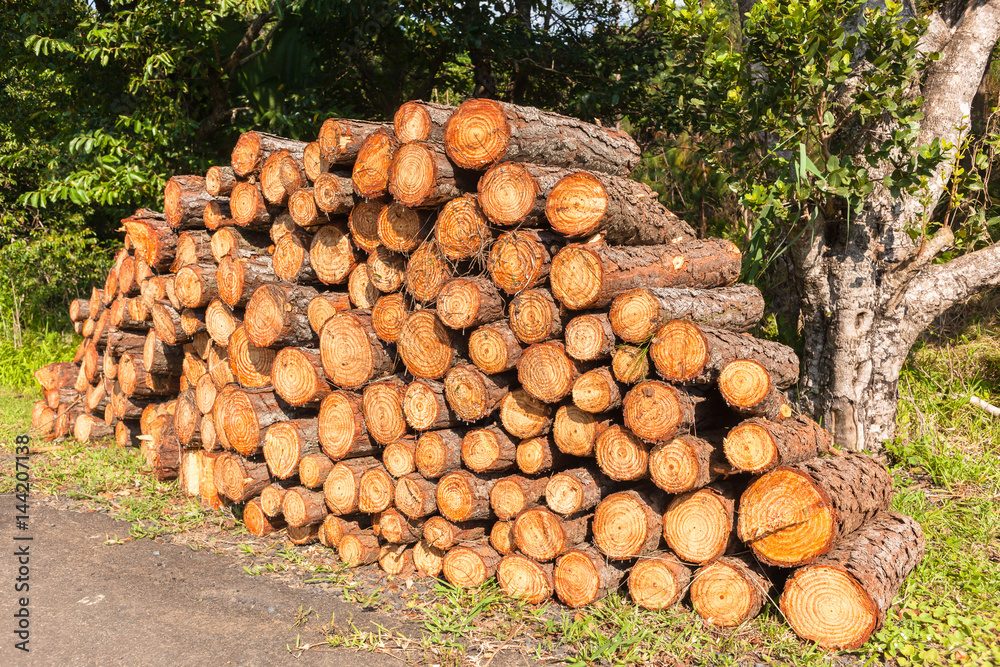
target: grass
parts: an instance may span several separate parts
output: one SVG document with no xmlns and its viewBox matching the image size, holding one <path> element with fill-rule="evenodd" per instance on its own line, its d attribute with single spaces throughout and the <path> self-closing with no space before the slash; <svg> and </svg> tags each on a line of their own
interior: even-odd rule
<svg viewBox="0 0 1000 667">
<path fill-rule="evenodd" d="M 474 590 L 460 590 L 440 582 L 432 592 L 405 603 L 421 625 L 421 637 L 411 640 L 382 629 L 364 629 L 331 618 L 318 642 L 289 644 L 291 653 L 340 647 L 391 653 L 405 662 L 456 665 L 486 658 L 507 647 L 540 659 L 574 665 L 712 664 L 823 665 L 839 664 L 983 665 L 1000 663 L 1000 490 L 1000 421 L 968 403 L 969 394 L 1000 404 L 1000 295 L 992 295 L 951 313 L 914 348 L 901 376 L 898 438 L 888 446 L 897 487 L 893 507 L 918 519 L 927 539 L 927 555 L 902 588 L 883 626 L 861 650 L 845 654 L 829 653 L 797 640 L 773 603 L 756 619 L 731 632 L 707 626 L 685 606 L 661 612 L 643 611 L 617 593 L 586 609 L 573 611 L 552 603 L 534 606 L 503 597 L 494 581 Z M 251 574 L 305 572 L 302 580 L 339 589 L 346 598 L 375 609 L 386 603 L 384 590 L 370 591 L 352 580 L 351 571 L 281 542 L 254 542 L 227 512 L 203 510 L 144 471 L 134 451 L 71 445 L 32 457 L 36 492 L 71 497 L 102 505 L 134 526 L 129 537 L 109 539 L 109 544 L 136 537 L 173 535 L 206 526 L 238 535 L 236 555 L 248 561 L 245 570 Z M 0 390 L 0 442 L 6 452 L 27 423 L 34 396 Z M 10 491 L 10 475 L 2 475 L 0 492 Z"/>
<path fill-rule="evenodd" d="M 10 339 L 0 338 L 0 387 L 24 391 L 34 389 L 36 385 L 32 374 L 36 369 L 49 363 L 72 360 L 76 349 L 80 341 L 80 337 L 56 332 L 25 332 L 23 344 L 18 348 Z"/>
</svg>

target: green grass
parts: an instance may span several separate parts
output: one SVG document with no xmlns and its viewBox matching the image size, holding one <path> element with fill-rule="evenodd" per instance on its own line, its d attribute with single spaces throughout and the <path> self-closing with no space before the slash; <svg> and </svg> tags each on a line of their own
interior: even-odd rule
<svg viewBox="0 0 1000 667">
<path fill-rule="evenodd" d="M 36 369 L 49 363 L 72 360 L 80 340 L 78 336 L 55 332 L 25 332 L 22 346 L 16 347 L 11 340 L 0 338 L 0 387 L 18 390 L 30 390 L 37 386 L 32 374 Z"/>
</svg>

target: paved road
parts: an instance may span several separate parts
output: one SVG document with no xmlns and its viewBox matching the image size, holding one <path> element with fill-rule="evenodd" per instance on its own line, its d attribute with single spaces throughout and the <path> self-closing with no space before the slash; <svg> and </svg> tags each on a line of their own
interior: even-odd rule
<svg viewBox="0 0 1000 667">
<path fill-rule="evenodd" d="M 363 629 L 375 622 L 414 636 L 420 633 L 383 613 L 367 612 L 326 592 L 310 589 L 293 589 L 272 577 L 248 577 L 233 557 L 192 550 L 183 545 L 137 540 L 114 546 L 104 545 L 107 535 L 128 535 L 128 524 L 99 513 L 81 513 L 34 506 L 31 518 L 34 541 L 30 543 L 30 654 L 14 649 L 17 599 L 25 594 L 12 590 L 17 576 L 16 545 L 11 515 L 14 503 L 10 496 L 0 496 L 0 642 L 0 665 L 241 665 L 320 664 L 354 667 L 400 666 L 397 657 L 343 649 L 304 653 L 296 659 L 285 649 L 294 640 L 297 630 L 292 628 L 298 608 L 315 609 L 322 620 L 351 618 Z M 498 656 L 493 665 L 525 664 L 520 656 Z M 309 634 L 312 641 L 321 636 L 314 629 Z"/>
</svg>

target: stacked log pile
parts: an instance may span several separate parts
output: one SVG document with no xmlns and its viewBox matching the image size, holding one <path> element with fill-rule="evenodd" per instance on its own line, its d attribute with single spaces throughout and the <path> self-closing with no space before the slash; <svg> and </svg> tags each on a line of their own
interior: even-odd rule
<svg viewBox="0 0 1000 667">
<path fill-rule="evenodd" d="M 211 506 L 239 503 L 249 532 L 259 536 L 283 530 L 296 545 L 319 541 L 350 565 L 378 563 L 390 575 L 416 571 L 470 587 L 495 576 L 508 594 L 537 603 L 554 596 L 571 607 L 585 606 L 625 585 L 637 605 L 662 610 L 689 595 L 694 609 L 712 623 L 733 627 L 755 616 L 789 572 L 779 604 L 796 633 L 830 647 L 859 647 L 881 623 L 896 592 L 922 555 L 923 539 L 916 522 L 888 511 L 892 485 L 887 469 L 869 456 L 835 452 L 830 435 L 808 417 L 795 415 L 783 392 L 798 379 L 798 359 L 790 348 L 746 334 L 762 317 L 764 302 L 756 288 L 738 283 L 741 253 L 726 239 L 700 239 L 644 185 L 628 178 L 641 153 L 627 134 L 530 108 L 474 98 L 457 107 L 407 102 L 389 123 L 329 118 L 312 144 L 253 131 L 240 136 L 229 165 L 214 167 L 204 176 L 175 176 L 167 183 L 163 214 L 141 209 L 123 222 L 127 237 L 103 288 L 70 309 L 83 340 L 75 363 L 51 365 L 36 374 L 46 393 L 33 418 L 40 434 L 89 440 L 114 435 L 121 446 L 137 444 L 160 479 L 178 478 L 184 491 Z"/>
</svg>

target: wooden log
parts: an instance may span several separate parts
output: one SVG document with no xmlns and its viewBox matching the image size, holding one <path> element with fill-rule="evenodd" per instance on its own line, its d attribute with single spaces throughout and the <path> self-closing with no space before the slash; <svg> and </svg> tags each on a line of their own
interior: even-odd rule
<svg viewBox="0 0 1000 667">
<path fill-rule="evenodd" d="M 202 414 L 206 414 L 210 413 L 214 404 L 217 392 L 217 388 L 212 378 L 210 373 L 206 373 L 196 384 L 195 389 L 195 398 L 198 409 Z"/>
<path fill-rule="evenodd" d="M 443 383 L 424 379 L 418 379 L 408 385 L 404 394 L 402 408 L 407 424 L 416 431 L 430 431 L 449 428 L 459 424 L 459 417 L 449 406 L 445 397 L 445 387 Z"/>
<path fill-rule="evenodd" d="M 362 410 L 369 433 L 376 442 L 385 446 L 406 434 L 407 425 L 403 414 L 402 406 L 407 384 L 400 376 L 393 376 L 368 385 L 363 391 Z"/>
<path fill-rule="evenodd" d="M 424 540 L 420 540 L 413 548 L 413 554 L 414 564 L 418 571 L 426 576 L 435 577 L 439 576 L 443 567 L 444 551 L 435 547 L 430 546 Z"/>
<path fill-rule="evenodd" d="M 232 368 L 229 362 L 227 348 L 220 347 L 216 345 L 209 346 L 207 359 L 208 371 L 217 387 L 222 387 L 228 384 L 236 382 L 236 378 L 232 371 Z"/>
<path fill-rule="evenodd" d="M 258 256 L 242 259 L 230 255 L 222 259 L 219 263 L 216 277 L 219 296 L 224 302 L 234 308 L 246 305 L 257 288 L 273 282 L 275 278 L 271 256 Z M 307 304 L 303 304 L 303 310 Z"/>
<path fill-rule="evenodd" d="M 610 478 L 598 471 L 583 467 L 560 471 L 547 481 L 544 493 L 546 504 L 552 511 L 567 517 L 593 509 L 598 505 L 603 497 L 611 493 L 615 486 Z"/>
<path fill-rule="evenodd" d="M 260 452 L 265 443 L 265 437 L 268 427 L 279 422 L 285 422 L 296 417 L 295 413 L 280 401 L 273 392 L 236 389 L 229 393 L 221 411 L 222 420 L 216 419 L 216 428 L 224 431 L 226 440 L 233 449 L 244 456 L 251 456 Z"/>
<path fill-rule="evenodd" d="M 417 473 L 411 473 L 400 478 L 396 483 L 393 500 L 397 508 L 412 520 L 430 516 L 437 511 L 436 496 L 436 483 Z"/>
<path fill-rule="evenodd" d="M 312 329 L 318 335 L 329 318 L 338 313 L 350 310 L 351 306 L 348 294 L 340 292 L 322 292 L 315 297 L 309 303 L 307 314 Z"/>
<path fill-rule="evenodd" d="M 378 560 L 379 566 L 387 575 L 394 576 L 401 576 L 412 572 L 415 567 L 413 561 L 413 548 L 405 544 L 389 544 L 381 546 Z"/>
<path fill-rule="evenodd" d="M 612 425 L 601 433 L 597 438 L 594 447 L 594 453 L 600 470 L 610 478 L 617 481 L 637 481 L 648 477 L 649 446 L 627 429 L 617 425 Z"/>
<path fill-rule="evenodd" d="M 615 336 L 607 315 L 603 313 L 581 314 L 566 322 L 564 336 L 564 342 L 567 354 L 572 358 L 581 361 L 591 361 L 610 357 L 615 349 Z"/>
<path fill-rule="evenodd" d="M 262 448 L 264 457 L 272 474 L 279 479 L 289 479 L 298 473 L 301 461 L 306 455 L 318 453 L 319 449 L 317 431 L 318 426 L 317 419 L 296 419 L 275 423 L 266 429 Z M 294 525 L 306 525 L 302 523 Z"/>
<path fill-rule="evenodd" d="M 84 321 L 89 317 L 90 307 L 90 299 L 75 299 L 70 303 L 69 310 L 70 320 L 75 323 Z"/>
<path fill-rule="evenodd" d="M 52 389 L 44 391 L 45 403 L 50 409 L 56 410 L 60 404 L 70 404 L 81 400 L 81 395 L 71 386 L 66 388 Z M 89 384 L 84 395 L 89 396 L 93 388 Z M 84 400 L 84 405 L 89 405 L 89 401 L 85 396 Z"/>
<path fill-rule="evenodd" d="M 392 544 L 413 544 L 422 539 L 424 522 L 410 518 L 393 508 L 389 508 L 377 515 L 373 523 L 375 534 L 383 540 Z"/>
<path fill-rule="evenodd" d="M 128 297 L 138 294 L 139 290 L 139 285 L 136 280 L 134 258 L 130 255 L 126 255 L 119 266 L 117 274 L 118 282 L 118 293 L 120 297 Z M 178 253 L 180 250 L 180 241 L 178 241 Z"/>
<path fill-rule="evenodd" d="M 215 429 L 214 415 L 210 412 L 201 416 L 199 424 L 199 436 L 203 451 L 208 452 L 215 452 L 222 449 L 221 442 Z"/>
<path fill-rule="evenodd" d="M 374 534 L 362 533 L 352 533 L 344 536 L 338 546 L 338 552 L 341 562 L 350 567 L 356 567 L 377 562 L 380 552 L 380 548 L 378 540 Z"/>
<path fill-rule="evenodd" d="M 231 206 L 226 202 L 213 201 L 206 204 L 202 214 L 205 228 L 210 231 L 215 231 L 236 226 L 238 223 L 234 217 Z"/>
<path fill-rule="evenodd" d="M 513 553 L 516 549 L 513 528 L 513 521 L 498 521 L 493 524 L 490 533 L 490 544 L 496 551 L 502 555 L 507 555 Z"/>
<path fill-rule="evenodd" d="M 610 368 L 606 367 L 601 367 L 586 372 L 578 377 L 574 383 L 571 393 L 574 405 L 584 411 L 597 414 L 619 407 L 622 401 L 621 392 Z"/>
<path fill-rule="evenodd" d="M 522 291 L 513 298 L 508 309 L 510 326 L 520 342 L 528 345 L 563 336 L 564 329 L 563 310 L 547 289 L 540 288 Z"/>
<path fill-rule="evenodd" d="M 258 347 L 307 346 L 318 342 L 318 337 L 310 325 L 308 314 L 309 304 L 319 293 L 311 287 L 270 282 L 261 285 L 254 290 L 246 306 L 244 325 L 249 342 Z"/>
<path fill-rule="evenodd" d="M 724 556 L 700 568 L 695 572 L 690 588 L 691 603 L 695 611 L 711 624 L 723 627 L 736 627 L 755 617 L 767 600 L 771 585 L 753 561 L 745 556 Z"/>
<path fill-rule="evenodd" d="M 498 566 L 496 575 L 502 592 L 509 597 L 520 600 L 530 604 L 540 604 L 552 596 L 554 588 L 554 567 L 552 563 L 540 563 L 517 552 L 504 557 Z"/>
<path fill-rule="evenodd" d="M 652 481 L 660 488 L 669 493 L 681 493 L 698 489 L 704 487 L 723 475 L 727 475 L 735 471 L 724 460 L 721 444 L 722 440 L 722 432 L 710 433 L 701 432 L 699 436 L 683 435 L 656 443 L 649 455 L 649 470 Z"/>
<path fill-rule="evenodd" d="M 211 236 L 205 230 L 189 230 L 178 234 L 177 245 L 174 261 L 170 269 L 175 272 L 183 266 L 210 261 L 213 259 L 211 248 Z M 122 284 L 123 279 L 127 282 L 128 278 L 120 270 L 119 275 L 120 286 L 122 293 L 133 293 L 137 291 L 138 285 L 129 286 L 126 290 Z M 133 265 L 132 274 L 132 282 L 135 282 Z"/>
<path fill-rule="evenodd" d="M 360 257 L 351 242 L 348 230 L 343 224 L 336 223 L 321 226 L 313 237 L 309 253 L 310 264 L 318 280 L 325 284 L 334 285 L 346 282 L 351 272 L 359 261 Z"/>
<path fill-rule="evenodd" d="M 329 512 L 324 501 L 324 493 L 310 490 L 303 487 L 292 487 L 287 490 L 282 499 L 282 513 L 286 522 L 293 527 L 299 527 L 323 521 Z"/>
<path fill-rule="evenodd" d="M 236 184 L 230 195 L 229 204 L 235 226 L 257 230 L 263 230 L 270 227 L 277 219 L 281 209 L 268 203 L 261 191 L 259 184 L 247 181 L 243 181 Z"/>
<path fill-rule="evenodd" d="M 672 499 L 663 516 L 663 535 L 671 550 L 684 561 L 699 564 L 704 564 L 729 552 L 736 546 L 735 531 L 735 512 L 740 490 L 734 483 L 716 483 L 695 491 L 681 494 Z"/>
<path fill-rule="evenodd" d="M 205 186 L 208 193 L 213 196 L 217 196 L 229 194 L 236 183 L 236 178 L 235 173 L 231 167 L 227 166 L 212 166 L 207 170 L 205 180 Z"/>
<path fill-rule="evenodd" d="M 598 601 L 618 589 L 626 575 L 626 568 L 605 560 L 596 549 L 589 545 L 579 545 L 560 556 L 556 559 L 553 574 L 554 591 L 561 602 L 572 608 L 581 608 Z"/>
<path fill-rule="evenodd" d="M 271 243 L 276 244 L 286 235 L 298 232 L 305 233 L 295 223 L 290 214 L 286 213 L 280 213 L 267 230 Z M 311 228 L 310 231 L 316 231 Z"/>
<path fill-rule="evenodd" d="M 271 204 L 281 206 L 286 206 L 290 195 L 307 185 L 306 175 L 301 165 L 301 155 L 296 159 L 286 150 L 280 150 L 272 153 L 265 159 L 260 170 L 259 179 L 262 193 L 266 201 Z"/>
<path fill-rule="evenodd" d="M 179 391 L 179 375 L 158 375 L 149 373 L 145 371 L 141 354 L 125 353 L 121 358 L 118 375 L 118 380 L 125 395 L 129 397 L 137 397 L 160 396 L 175 394 Z"/>
<path fill-rule="evenodd" d="M 640 151 L 634 141 L 625 133 L 618 130 L 599 127 L 571 118 L 529 107 L 522 107 L 483 98 L 474 98 L 465 101 L 447 121 L 444 140 L 448 156 L 460 168 L 481 169 L 501 161 L 512 161 L 580 168 L 627 176 L 639 161 Z"/>
<path fill-rule="evenodd" d="M 717 419 L 717 410 L 710 410 L 714 406 L 701 395 L 655 380 L 647 380 L 637 384 L 624 396 L 622 408 L 625 426 L 640 438 L 648 442 L 655 442 L 671 438 L 676 434 L 690 431 L 698 422 L 698 418 L 707 418 L 709 412 L 714 412 Z"/>
<path fill-rule="evenodd" d="M 322 365 L 321 356 L 319 351 L 302 347 L 286 347 L 278 352 L 272 365 L 271 374 L 274 390 L 283 400 L 293 406 L 318 406 L 326 396 L 331 393 Z"/>
<path fill-rule="evenodd" d="M 395 478 L 399 478 L 416 471 L 415 455 L 416 441 L 412 436 L 406 435 L 386 445 L 382 454 L 383 464 L 390 475 Z"/>
<path fill-rule="evenodd" d="M 334 391 L 327 395 L 321 403 L 318 419 L 318 436 L 322 451 L 333 460 L 338 461 L 342 459 L 369 456 L 377 451 L 377 445 L 369 435 L 364 421 L 361 404 L 362 400 L 361 395 L 343 391 Z"/>
<path fill-rule="evenodd" d="M 321 488 L 332 468 L 334 464 L 332 460 L 322 452 L 313 452 L 304 455 L 299 462 L 298 471 L 298 475 L 302 485 L 311 488 Z"/>
<path fill-rule="evenodd" d="M 164 191 L 164 212 L 168 225 L 174 229 L 189 229 L 203 226 L 202 213 L 207 202 L 219 200 L 208 193 L 205 187 L 205 178 L 188 174 L 171 177 L 167 182 Z"/>
<path fill-rule="evenodd" d="M 457 359 L 456 341 L 450 332 L 441 322 L 434 310 L 420 310 L 409 315 L 402 326 L 397 343 L 398 352 L 409 373 L 417 378 L 441 379 Z"/>
<path fill-rule="evenodd" d="M 371 316 L 362 312 L 343 312 L 331 317 L 322 328 L 319 345 L 323 367 L 328 380 L 337 386 L 346 389 L 357 389 L 366 385 L 369 381 L 393 374 L 396 369 L 395 359 L 377 338 L 371 325 Z"/>
<path fill-rule="evenodd" d="M 74 384 L 78 373 L 78 368 L 76 364 L 68 362 L 59 362 L 50 364 L 40 368 L 33 373 L 34 378 L 39 384 L 43 390 L 58 389 L 70 387 Z"/>
<path fill-rule="evenodd" d="M 691 570 L 671 553 L 659 553 L 639 560 L 631 569 L 628 578 L 629 593 L 634 602 L 645 609 L 656 611 L 670 608 L 683 598 L 689 587 L 692 575 Z"/>
<path fill-rule="evenodd" d="M 437 479 L 450 472 L 460 469 L 462 462 L 462 442 L 464 438 L 464 432 L 449 429 L 424 432 L 418 440 L 415 452 L 415 462 L 418 470 L 423 477 L 430 479 Z"/>
<path fill-rule="evenodd" d="M 524 351 L 517 363 L 518 379 L 525 390 L 535 398 L 548 403 L 557 402 L 570 393 L 575 380 L 583 372 L 579 363 L 567 356 L 563 344 L 555 340 L 533 344 Z"/>
<path fill-rule="evenodd" d="M 212 256 L 217 263 L 225 257 L 231 255 L 242 258 L 259 255 L 265 253 L 268 247 L 272 243 L 267 236 L 258 232 L 230 227 L 226 227 L 213 233 L 210 242 Z"/>
<path fill-rule="evenodd" d="M 604 498 L 598 505 L 595 512 L 592 527 L 595 544 L 604 555 L 614 560 L 623 560 L 639 557 L 657 550 L 662 540 L 662 516 L 665 500 L 659 491 L 637 488 L 612 494 Z"/>
<path fill-rule="evenodd" d="M 398 140 L 389 128 L 384 127 L 376 130 L 366 137 L 357 153 L 353 168 L 352 177 L 355 193 L 366 200 L 384 196 L 388 193 L 388 174 L 392 159 L 400 144 Z"/>
<path fill-rule="evenodd" d="M 765 563 L 782 567 L 793 567 L 810 563 L 831 550 L 839 540 L 858 529 L 880 511 L 888 507 L 893 492 L 891 476 L 883 465 L 866 454 L 851 452 L 840 456 L 823 457 L 778 468 L 752 482 L 741 497 L 737 534 L 753 551 L 757 559 Z"/>
<path fill-rule="evenodd" d="M 444 126 L 457 107 L 421 101 L 407 101 L 396 110 L 393 120 L 394 133 L 403 144 L 416 141 L 431 141 L 437 143 L 443 142 L 444 136 Z"/>
<path fill-rule="evenodd" d="M 792 417 L 792 410 L 784 396 L 775 386 L 768 369 L 756 361 L 739 359 L 731 362 L 720 372 L 718 380 L 719 391 L 725 401 L 731 408 L 744 415 L 761 417 L 776 422 Z"/>
<path fill-rule="evenodd" d="M 320 129 L 318 137 L 321 156 L 332 165 L 349 165 L 354 163 L 366 138 L 378 130 L 391 128 L 390 124 L 359 120 L 331 118 L 324 121 Z"/>
<path fill-rule="evenodd" d="M 200 308 L 208 306 L 212 300 L 219 297 L 217 281 L 217 266 L 213 264 L 203 264 L 182 267 L 176 275 L 174 282 L 174 290 L 182 306 L 190 308 Z"/>
<path fill-rule="evenodd" d="M 409 305 L 403 294 L 399 293 L 382 295 L 378 297 L 372 309 L 372 326 L 378 338 L 387 343 L 396 343 L 403 324 L 410 311 Z"/>
<path fill-rule="evenodd" d="M 484 257 L 487 249 L 493 238 L 485 216 L 480 209 L 475 195 L 467 194 L 450 201 L 439 211 L 434 227 L 435 239 L 440 250 L 447 259 L 455 261 Z"/>
<path fill-rule="evenodd" d="M 504 396 L 500 404 L 500 420 L 505 430 L 513 436 L 520 439 L 533 438 L 550 432 L 553 420 L 552 415 L 553 411 L 551 406 L 534 398 L 523 389 L 515 389 Z"/>
<path fill-rule="evenodd" d="M 394 153 L 388 171 L 388 191 L 396 201 L 405 206 L 413 208 L 430 208 L 439 206 L 475 188 L 477 174 L 458 169 L 449 161 L 445 152 L 439 145 L 418 141 L 403 143 Z"/>
<path fill-rule="evenodd" d="M 537 436 L 529 439 L 522 440 L 517 447 L 515 458 L 518 469 L 523 473 L 529 475 L 535 475 L 555 470 L 563 466 L 565 458 L 557 448 L 551 436 Z"/>
<path fill-rule="evenodd" d="M 889 608 L 908 575 L 919 563 L 925 551 L 925 540 L 919 524 L 911 518 L 892 512 L 882 512 L 875 516 L 859 530 L 840 542 L 833 550 L 813 563 L 795 571 L 786 583 L 780 601 L 780 609 L 797 635 L 828 649 L 845 650 L 860 648 L 883 623 Z"/>
<path fill-rule="evenodd" d="M 113 427 L 105 423 L 103 419 L 87 413 L 81 413 L 76 419 L 73 425 L 73 437 L 79 442 L 84 443 L 97 441 L 114 436 L 115 432 Z"/>
<path fill-rule="evenodd" d="M 168 424 L 160 433 L 155 440 L 151 465 L 154 475 L 158 481 L 167 481 L 178 478 L 182 456 L 182 446 L 173 431 L 172 426 Z"/>
<path fill-rule="evenodd" d="M 459 278 L 448 281 L 441 289 L 437 296 L 437 308 L 438 316 L 445 325 L 453 329 L 465 329 L 500 320 L 504 315 L 505 304 L 495 286 L 488 278 L 481 277 Z"/>
<path fill-rule="evenodd" d="M 90 318 L 93 319 L 99 317 L 106 305 L 104 301 L 104 295 L 103 290 L 93 286 L 91 293 L 90 302 Z M 162 220 L 162 214 L 154 214 L 160 216 L 160 221 L 165 225 L 165 220 Z"/>
<path fill-rule="evenodd" d="M 182 366 L 184 354 L 181 346 L 165 344 L 152 329 L 145 338 L 142 353 L 142 364 L 147 373 L 166 375 L 180 375 L 182 371 Z"/>
<path fill-rule="evenodd" d="M 435 241 L 425 241 L 411 254 L 406 266 L 403 283 L 407 293 L 414 299 L 423 303 L 431 303 L 436 301 L 444 287 L 451 278 L 452 274 L 449 262 L 439 250 Z"/>
<path fill-rule="evenodd" d="M 488 579 L 494 576 L 501 556 L 487 544 L 483 542 L 474 544 L 457 546 L 447 551 L 443 560 L 442 567 L 445 578 L 454 586 L 462 588 L 469 588 L 481 585 Z"/>
<path fill-rule="evenodd" d="M 150 268 L 159 271 L 166 271 L 174 260 L 177 243 L 177 234 L 166 220 L 165 215 L 146 209 L 138 209 L 134 215 L 122 220 L 128 238 L 133 246 L 136 256 L 142 257 Z M 92 295 L 90 317 L 99 316 L 101 308 L 97 308 Z M 99 289 L 95 294 L 99 295 L 98 305 L 103 299 L 103 292 Z"/>
<path fill-rule="evenodd" d="M 350 176 L 329 172 L 318 174 L 315 180 L 312 194 L 317 210 L 330 216 L 349 214 L 356 202 L 353 190 L 353 184 Z M 311 226 L 300 222 L 296 219 L 297 223 L 303 226 Z"/>
<path fill-rule="evenodd" d="M 493 282 L 506 293 L 512 295 L 541 284 L 549 274 L 552 255 L 556 246 L 551 245 L 553 240 L 548 232 L 526 229 L 520 229 L 502 233 L 491 247 L 487 262 L 487 269 Z"/>
<path fill-rule="evenodd" d="M 371 311 L 381 294 L 376 285 L 372 282 L 371 276 L 376 272 L 366 263 L 356 266 L 352 271 L 348 280 L 348 293 L 352 307 L 360 310 Z"/>
<path fill-rule="evenodd" d="M 732 466 L 740 470 L 757 474 L 766 472 L 779 466 L 805 461 L 831 451 L 833 444 L 833 436 L 808 417 L 798 416 L 776 423 L 765 419 L 750 418 L 729 431 L 724 441 L 725 457 Z"/>
<path fill-rule="evenodd" d="M 553 440 L 559 451 L 565 454 L 575 456 L 594 456 L 598 440 L 607 430 L 611 424 L 610 420 L 605 417 L 599 417 L 578 408 L 574 405 L 563 405 L 556 412 L 552 430 Z"/>
<path fill-rule="evenodd" d="M 612 354 L 612 373 L 618 382 L 631 384 L 644 381 L 649 373 L 649 365 L 647 351 L 645 347 L 626 345 L 618 345 Z"/>
<path fill-rule="evenodd" d="M 359 511 L 360 485 L 362 476 L 369 470 L 381 468 L 381 464 L 375 457 L 354 458 L 337 462 L 333 467 L 323 485 L 323 491 L 328 508 L 335 515 L 348 515 Z"/>
<path fill-rule="evenodd" d="M 481 327 L 471 334 L 468 341 L 469 355 L 474 364 L 486 373 L 500 373 L 515 368 L 523 353 L 522 347 L 507 322 L 503 321 L 497 321 Z"/>
<path fill-rule="evenodd" d="M 319 536 L 325 540 L 324 546 L 336 549 L 345 535 L 363 532 L 371 527 L 370 517 L 366 515 L 357 515 L 346 519 L 333 514 L 328 514 L 324 520 Z"/>
<path fill-rule="evenodd" d="M 139 447 L 140 441 L 139 439 L 140 431 L 137 423 L 132 420 L 118 420 L 115 426 L 115 437 L 116 443 L 120 448 L 133 447 Z"/>
<path fill-rule="evenodd" d="M 311 524 L 301 527 L 294 527 L 290 526 L 286 527 L 286 535 L 289 541 L 295 545 L 305 545 L 317 542 L 320 524 Z"/>
<path fill-rule="evenodd" d="M 388 203 L 386 200 L 380 198 L 357 202 L 350 212 L 348 219 L 348 224 L 353 243 L 362 250 L 366 252 L 373 252 L 381 243 L 378 232 L 380 215 Z"/>
<path fill-rule="evenodd" d="M 460 364 L 451 368 L 444 377 L 445 397 L 450 407 L 460 420 L 467 422 L 479 421 L 496 411 L 507 394 L 513 378 L 505 375 L 486 375 L 471 364 Z"/>
<path fill-rule="evenodd" d="M 635 247 L 629 246 L 609 246 L 602 242 L 567 245 L 552 259 L 550 281 L 553 294 L 569 309 L 602 308 L 612 302 L 614 298 L 635 287 L 690 287 L 709 288 L 730 285 L 738 278 L 741 266 L 741 253 L 731 241 L 720 239 L 704 239 L 669 245 Z"/>
<path fill-rule="evenodd" d="M 496 225 L 507 227 L 518 225 L 528 227 L 537 226 L 545 221 L 546 198 L 553 187 L 569 172 L 556 166 L 544 166 L 540 164 L 522 164 L 514 162 L 502 162 L 489 168 L 478 182 L 478 199 L 480 207 L 487 218 Z"/>
<path fill-rule="evenodd" d="M 462 461 L 466 468 L 477 473 L 500 472 L 512 469 L 515 465 L 516 443 L 501 429 L 492 425 L 484 428 L 474 429 L 467 432 L 462 441 Z"/>
<path fill-rule="evenodd" d="M 393 502 L 396 483 L 381 464 L 379 467 L 370 469 L 364 472 L 359 482 L 359 490 L 358 509 L 363 513 L 376 514 L 382 512 L 392 506 Z"/>
<path fill-rule="evenodd" d="M 268 517 L 261 509 L 261 502 L 257 497 L 248 502 L 243 511 L 243 518 L 247 531 L 252 535 L 256 537 L 262 537 L 277 532 L 286 527 L 286 522 L 281 518 Z"/>
<path fill-rule="evenodd" d="M 236 176 L 247 177 L 260 171 L 268 157 L 280 151 L 286 151 L 297 160 L 301 161 L 306 142 L 283 138 L 275 135 L 256 131 L 250 131 L 242 134 L 233 149 L 231 157 L 231 166 Z"/>
<path fill-rule="evenodd" d="M 109 403 L 109 394 L 114 382 L 106 378 L 98 378 L 98 382 L 87 390 L 84 400 L 86 409 L 90 413 L 94 415 L 103 415 Z M 58 392 L 65 390 L 55 390 Z"/>
<path fill-rule="evenodd" d="M 182 445 L 190 447 L 201 447 L 200 428 L 201 414 L 197 407 L 194 388 L 190 388 L 178 394 L 174 417 L 174 428 L 176 436 Z"/>
<path fill-rule="evenodd" d="M 328 171 L 331 165 L 322 154 L 319 141 L 315 141 L 310 143 L 304 148 L 302 161 L 304 170 L 307 178 L 311 181 L 315 181 L 319 175 Z"/>
<path fill-rule="evenodd" d="M 510 475 L 497 480 L 490 492 L 490 504 L 497 518 L 502 521 L 514 520 L 521 512 L 538 506 L 544 493 L 548 480 L 544 478 L 531 479 L 518 475 Z"/>
<path fill-rule="evenodd" d="M 260 388 L 267 387 L 272 385 L 271 371 L 276 354 L 274 350 L 254 346 L 248 339 L 244 326 L 239 326 L 230 336 L 230 340 L 227 350 L 229 365 L 233 375 L 242 386 L 248 388 Z"/>
<path fill-rule="evenodd" d="M 464 470 L 457 470 L 447 474 L 440 479 L 435 492 L 439 513 L 450 521 L 457 522 L 492 518 L 489 495 L 494 483 L 494 478 L 479 476 Z"/>
<path fill-rule="evenodd" d="M 482 541 L 487 535 L 489 523 L 480 521 L 476 522 L 453 523 L 440 516 L 431 516 L 423 523 L 423 538 L 429 545 L 446 551 L 459 544 Z"/>
<path fill-rule="evenodd" d="M 405 279 L 406 261 L 405 257 L 384 247 L 380 247 L 370 254 L 365 265 L 367 267 L 368 279 L 377 290 L 384 293 L 394 292 L 401 288 Z M 376 297 L 371 299 L 371 305 L 373 305 Z"/>
<path fill-rule="evenodd" d="M 282 514 L 282 505 L 284 497 L 288 490 L 296 485 L 295 480 L 282 480 L 273 482 L 262 490 L 259 497 L 260 506 L 263 513 L 268 517 L 280 517 Z"/>
</svg>

